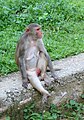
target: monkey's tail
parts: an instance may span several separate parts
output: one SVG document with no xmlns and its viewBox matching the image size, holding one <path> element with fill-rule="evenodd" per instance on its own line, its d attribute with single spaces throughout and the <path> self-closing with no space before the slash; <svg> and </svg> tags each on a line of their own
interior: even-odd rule
<svg viewBox="0 0 84 120">
<path fill-rule="evenodd" d="M 36 71 L 35 71 L 29 70 L 31 71 L 27 71 L 28 77 L 28 78 L 30 81 L 30 82 L 34 88 L 35 88 L 41 93 L 44 95 L 50 96 L 50 93 L 46 90 L 44 89 L 38 77 L 37 76 Z"/>
</svg>

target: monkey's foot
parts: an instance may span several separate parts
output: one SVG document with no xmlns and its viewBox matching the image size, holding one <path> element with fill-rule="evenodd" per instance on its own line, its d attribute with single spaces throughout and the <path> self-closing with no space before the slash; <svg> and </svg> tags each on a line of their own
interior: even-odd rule
<svg viewBox="0 0 84 120">
<path fill-rule="evenodd" d="M 46 74 L 44 79 L 45 83 L 46 86 L 50 86 L 52 82 L 52 79 Z M 54 80 L 54 79 L 53 78 L 53 80 Z"/>
<path fill-rule="evenodd" d="M 57 83 L 60 84 L 60 81 L 57 79 L 56 79 L 53 81 Z"/>
<path fill-rule="evenodd" d="M 51 96 L 44 94 L 42 98 L 42 102 L 43 104 L 48 102 L 48 98 Z"/>
<path fill-rule="evenodd" d="M 59 82 L 57 75 L 53 73 L 52 74 L 53 79 L 54 77 L 54 82 L 56 82 L 60 84 L 60 80 Z"/>
<path fill-rule="evenodd" d="M 46 86 L 50 86 L 52 82 L 50 79 L 49 77 L 49 79 L 45 78 L 44 77 L 45 84 Z"/>
<path fill-rule="evenodd" d="M 28 82 L 23 82 L 22 84 L 22 88 L 23 86 L 26 90 L 28 86 Z"/>
</svg>

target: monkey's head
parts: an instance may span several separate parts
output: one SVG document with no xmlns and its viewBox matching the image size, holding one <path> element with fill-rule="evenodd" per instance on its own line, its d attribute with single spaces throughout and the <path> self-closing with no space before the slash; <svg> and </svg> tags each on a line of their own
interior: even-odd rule
<svg viewBox="0 0 84 120">
<path fill-rule="evenodd" d="M 40 25 L 39 25 L 35 23 L 30 23 L 32 24 L 29 24 L 26 30 L 26 33 L 34 38 L 35 40 L 43 38 L 42 37 L 42 33 Z"/>
</svg>

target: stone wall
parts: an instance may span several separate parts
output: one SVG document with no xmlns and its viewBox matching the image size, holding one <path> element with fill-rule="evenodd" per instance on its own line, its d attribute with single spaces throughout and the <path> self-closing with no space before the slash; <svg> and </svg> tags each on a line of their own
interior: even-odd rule
<svg viewBox="0 0 84 120">
<path fill-rule="evenodd" d="M 53 103 L 58 105 L 62 102 L 71 98 L 76 99 L 78 99 L 80 95 L 84 92 L 84 53 L 81 53 L 81 54 L 57 61 L 54 61 L 53 63 L 54 69 L 56 69 L 55 73 L 57 74 L 58 80 L 61 83 L 54 82 L 52 77 L 51 76 L 50 72 L 47 73 L 49 76 L 52 82 L 51 82 L 50 86 L 46 87 L 44 81 L 42 81 L 42 85 L 51 93 L 51 97 L 48 98 L 48 104 Z M 20 105 L 24 104 L 33 100 L 37 103 L 37 107 L 40 107 L 41 105 L 42 99 L 42 95 L 32 87 L 30 83 L 29 82 L 28 88 L 27 90 L 22 87 L 22 83 L 21 76 L 19 72 L 15 73 L 13 73 L 6 76 L 0 77 L 0 112 L 1 112 L 5 111 L 8 107 L 16 102 Z"/>
</svg>

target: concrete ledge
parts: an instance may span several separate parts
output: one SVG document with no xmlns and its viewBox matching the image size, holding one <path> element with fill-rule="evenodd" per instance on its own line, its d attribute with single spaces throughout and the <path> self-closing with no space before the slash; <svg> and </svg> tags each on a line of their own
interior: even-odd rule
<svg viewBox="0 0 84 120">
<path fill-rule="evenodd" d="M 60 85 L 56 83 L 52 83 L 49 87 L 45 88 L 48 89 L 52 96 L 52 97 L 49 98 L 48 102 L 51 103 L 58 104 L 63 101 L 72 97 L 73 99 L 77 99 L 84 91 L 84 53 L 81 53 L 81 54 L 64 59 L 58 61 L 54 61 L 53 64 L 54 68 L 58 69 L 62 69 L 60 71 L 56 71 L 56 73 L 60 82 Z M 12 104 L 16 102 L 16 101 L 21 103 L 21 102 L 26 100 L 31 101 L 33 97 L 34 100 L 35 99 L 36 102 L 38 102 L 38 106 L 41 99 L 41 95 L 35 90 L 33 88 L 30 83 L 29 86 L 28 90 L 24 89 L 22 86 L 21 76 L 19 72 L 15 73 L 14 73 L 7 75 L 9 76 L 0 77 L 0 112 L 3 112 L 4 110 L 4 108 L 6 108 Z M 48 73 L 50 77 L 51 77 L 50 73 Z M 42 84 L 45 84 L 43 81 Z"/>
</svg>

